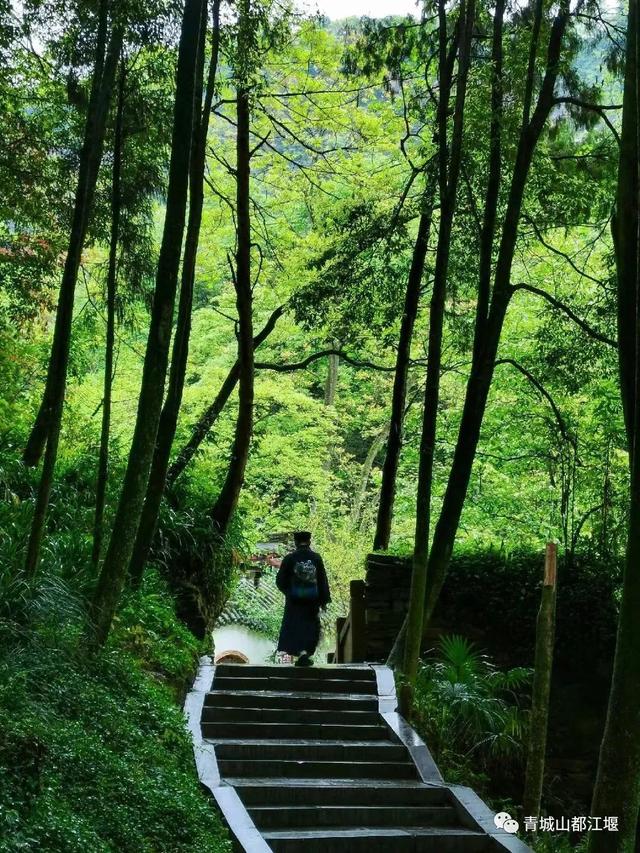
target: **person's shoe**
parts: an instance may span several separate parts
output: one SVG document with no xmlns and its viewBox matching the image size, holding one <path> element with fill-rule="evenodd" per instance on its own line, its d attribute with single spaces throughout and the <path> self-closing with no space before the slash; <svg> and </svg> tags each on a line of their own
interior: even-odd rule
<svg viewBox="0 0 640 853">
<path fill-rule="evenodd" d="M 313 661 L 306 652 L 303 652 L 295 663 L 295 667 L 309 667 L 313 665 Z"/>
</svg>

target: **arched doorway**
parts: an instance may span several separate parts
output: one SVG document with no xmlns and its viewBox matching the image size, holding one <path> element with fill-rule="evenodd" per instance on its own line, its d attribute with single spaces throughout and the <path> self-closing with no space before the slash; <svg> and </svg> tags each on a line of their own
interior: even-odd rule
<svg viewBox="0 0 640 853">
<path fill-rule="evenodd" d="M 215 657 L 215 664 L 226 664 L 230 663 L 239 664 L 244 664 L 248 663 L 248 657 L 241 652 L 236 650 L 228 650 L 221 653 Z"/>
</svg>

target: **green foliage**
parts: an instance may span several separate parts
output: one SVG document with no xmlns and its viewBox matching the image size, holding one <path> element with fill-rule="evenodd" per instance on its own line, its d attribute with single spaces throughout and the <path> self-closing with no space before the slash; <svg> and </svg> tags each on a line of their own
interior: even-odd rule
<svg viewBox="0 0 640 853">
<path fill-rule="evenodd" d="M 95 42 L 97 4 L 34 0 L 20 4 L 22 21 L 9 16 L 9 3 L 0 0 L 0 110 L 3 116 L 0 180 L 0 625 L 6 643 L 0 659 L 10 690 L 2 692 L 0 754 L 14 790 L 5 828 L 17 844 L 59 850 L 220 849 L 215 818 L 196 789 L 178 714 L 170 701 L 190 677 L 200 644 L 174 619 L 174 604 L 190 627 L 217 615 L 229 594 L 234 563 L 270 532 L 310 527 L 328 566 L 334 601 L 329 620 L 347 611 L 350 579 L 359 578 L 372 537 L 383 450 L 366 471 L 367 454 L 388 428 L 392 374 L 339 364 L 336 399 L 325 404 L 326 360 L 295 373 L 257 372 L 254 437 L 239 509 L 226 542 L 218 542 L 208 518 L 227 470 L 236 414 L 233 398 L 163 508 L 150 571 L 140 596 L 125 596 L 108 651 L 89 663 L 76 654 L 77 633 L 95 578 L 89 560 L 104 359 L 103 278 L 109 218 L 113 109 L 76 302 L 68 393 L 42 573 L 34 588 L 19 576 L 38 477 L 18 461 L 41 394 L 51 335 L 53 300 L 68 232 Z M 435 33 L 433 20 L 333 23 L 291 19 L 289 7 L 267 1 L 251 4 L 252 19 L 238 43 L 237 9 L 223 15 L 222 60 L 209 136 L 205 209 L 195 288 L 192 342 L 176 452 L 237 358 L 236 297 L 227 256 L 235 251 L 233 93 L 239 80 L 252 90 L 252 248 L 256 331 L 279 304 L 288 310 L 259 352 L 259 361 L 287 364 L 334 343 L 361 359 L 392 366 L 417 219 L 429 177 L 423 170 L 434 149 Z M 615 636 L 619 566 L 626 535 L 627 448 L 621 416 L 615 349 L 591 338 L 566 315 L 535 294 L 521 290 L 512 298 L 499 357 L 515 359 L 534 375 L 548 396 L 506 362 L 497 368 L 441 613 L 452 630 L 475 629 L 503 666 L 530 662 L 544 542 L 556 539 L 566 555 L 559 574 L 557 661 L 560 673 L 581 669 L 606 682 Z M 127 92 L 117 343 L 107 524 L 112 513 L 132 433 L 148 319 L 146 305 L 162 209 L 179 3 L 124 1 L 111 5 L 126 22 Z M 568 105 L 554 109 L 534 157 L 516 249 L 513 278 L 546 292 L 611 339 L 616 335 L 613 256 L 608 222 L 615 178 L 616 145 L 597 113 Z M 464 132 L 463 178 L 452 237 L 433 507 L 436 517 L 452 460 L 468 373 L 477 290 L 479 231 L 487 179 L 490 94 L 490 9 L 479 4 Z M 498 756 L 517 765 L 523 722 L 509 691 L 520 686 L 461 641 L 449 640 L 423 669 L 418 696 L 425 731 L 451 777 L 486 788 Z M 411 356 L 403 453 L 399 469 L 392 550 L 407 556 L 412 551 L 433 246 L 431 242 Z M 602 90 L 619 94 L 602 26 L 573 24 L 562 62 L 562 92 L 597 101 Z M 502 217 L 520 119 L 531 20 L 517 9 L 505 22 Z M 255 625 L 273 637 L 279 626 L 278 609 L 254 615 Z M 542 36 L 546 37 L 554 7 L 544 6 Z M 458 11 L 449 9 L 450 34 Z"/>
<path fill-rule="evenodd" d="M 508 555 L 497 551 L 482 552 L 465 549 L 455 556 L 439 605 L 439 615 L 446 623 L 453 618 L 456 624 L 482 631 L 486 643 L 512 662 L 532 664 L 537 612 L 539 607 L 543 568 L 543 555 L 518 550 Z M 577 672 L 582 668 L 608 670 L 613 652 L 617 620 L 617 595 L 619 565 L 608 565 L 584 554 L 569 562 L 559 559 L 558 575 L 556 645 L 555 666 Z"/>
<path fill-rule="evenodd" d="M 401 313 L 410 259 L 410 244 L 406 223 L 415 217 L 415 210 L 399 212 L 394 197 L 379 199 L 378 206 L 372 210 L 371 198 L 346 199 L 343 208 L 337 205 L 328 210 L 321 229 L 327 238 L 327 246 L 319 257 L 310 259 L 309 266 L 315 272 L 306 288 L 300 288 L 294 295 L 292 302 L 298 320 L 307 328 L 330 327 L 337 340 L 360 343 L 363 330 L 375 331 L 385 346 L 392 346 L 397 337 L 396 320 Z M 346 280 L 353 281 L 353 286 L 345 290 L 339 285 Z M 389 228 L 394 219 L 397 226 Z"/>
<path fill-rule="evenodd" d="M 88 557 L 90 538 L 81 531 L 90 529 L 91 506 L 82 507 L 92 482 L 91 469 L 80 453 L 64 459 L 54 499 L 54 532 L 49 540 L 41 573 L 33 584 L 26 583 L 20 572 L 29 520 L 28 482 L 21 464 L 7 464 L 0 472 L 0 487 L 5 499 L 0 502 L 0 805 L 0 850 L 12 853 L 22 850 L 85 851 L 231 850 L 216 812 L 198 786 L 190 743 L 179 704 L 193 678 L 201 646 L 176 617 L 175 604 L 161 575 L 150 569 L 140 593 L 126 595 L 107 648 L 89 659 L 81 643 L 87 595 L 94 581 Z"/>
<path fill-rule="evenodd" d="M 166 582 L 152 569 L 145 574 L 142 595 L 127 593 L 119 614 L 115 617 L 113 634 L 115 644 L 135 657 L 142 667 L 168 683 L 180 694 L 186 689 L 191 680 L 200 647 L 198 641 L 176 617 L 174 604 L 167 592 Z"/>
<path fill-rule="evenodd" d="M 156 577 L 150 579 L 142 593 L 126 602 L 107 650 L 88 659 L 82 651 L 78 623 L 69 618 L 68 590 L 41 584 L 33 600 L 50 598 L 46 613 L 39 607 L 40 619 L 26 630 L 6 620 L 1 624 L 0 661 L 0 770 L 4 781 L 0 789 L 0 849 L 7 851 L 38 849 L 62 853 L 76 851 L 231 850 L 216 813 L 196 782 L 191 746 L 176 699 L 194 673 L 198 644 L 177 622 L 165 588 Z"/>
<path fill-rule="evenodd" d="M 467 638 L 454 635 L 441 637 L 433 657 L 424 659 L 419 670 L 414 699 L 415 722 L 418 729 L 426 738 L 443 773 L 449 781 L 467 784 L 470 776 L 482 783 L 483 776 L 490 777 L 492 770 L 496 765 L 521 761 L 526 719 L 515 697 L 523 691 L 531 676 L 531 671 L 522 667 L 500 672 Z"/>
</svg>

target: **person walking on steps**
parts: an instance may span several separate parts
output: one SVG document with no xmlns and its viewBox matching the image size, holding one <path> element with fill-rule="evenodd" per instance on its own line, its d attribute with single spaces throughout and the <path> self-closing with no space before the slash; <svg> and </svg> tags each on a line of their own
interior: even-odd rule
<svg viewBox="0 0 640 853">
<path fill-rule="evenodd" d="M 277 588 L 285 595 L 285 606 L 277 650 L 298 658 L 295 665 L 304 667 L 313 665 L 312 656 L 318 644 L 320 635 L 320 608 L 324 609 L 331 600 L 326 572 L 321 556 L 311 549 L 311 532 L 301 531 L 294 534 L 295 550 L 284 557 L 276 577 Z"/>
</svg>

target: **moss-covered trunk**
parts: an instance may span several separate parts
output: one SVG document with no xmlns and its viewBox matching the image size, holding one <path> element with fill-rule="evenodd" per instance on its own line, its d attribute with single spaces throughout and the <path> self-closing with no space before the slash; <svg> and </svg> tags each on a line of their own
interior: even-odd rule
<svg viewBox="0 0 640 853">
<path fill-rule="evenodd" d="M 415 543 L 403 670 L 405 682 L 401 697 L 401 710 L 406 715 L 410 714 L 412 689 L 416 679 L 421 643 L 429 547 L 432 487 L 441 374 L 444 315 L 451 241 L 462 155 L 465 104 L 471 52 L 471 43 L 475 14 L 475 0 L 461 0 L 460 14 L 457 80 L 455 90 L 456 94 L 451 142 L 449 146 L 447 128 L 450 96 L 452 91 L 453 65 L 448 55 L 447 16 L 444 2 L 439 3 L 439 26 L 440 60 L 439 68 L 440 94 L 438 118 L 440 221 L 433 288 L 429 316 L 428 364 L 420 448 L 416 505 Z"/>
<path fill-rule="evenodd" d="M 204 202 L 204 182 L 208 129 L 217 71 L 219 47 L 219 22 L 220 0 L 215 0 L 213 12 L 213 37 L 207 82 L 200 120 L 194 122 L 190 175 L 190 192 L 189 215 L 183 260 L 178 317 L 174 337 L 171 366 L 167 392 L 160 419 L 156 444 L 146 494 L 129 569 L 131 580 L 135 587 L 140 585 L 155 532 L 166 481 L 167 472 L 181 404 L 187 367 L 196 266 Z M 196 75 L 195 103 L 199 111 L 202 102 L 204 65 L 207 27 L 207 8 L 204 4 L 199 59 Z"/>
<path fill-rule="evenodd" d="M 236 169 L 237 191 L 237 244 L 235 282 L 238 319 L 239 408 L 231 457 L 226 477 L 218 498 L 211 511 L 211 517 L 220 537 L 224 537 L 236 507 L 243 483 L 253 429 L 254 377 L 254 358 L 252 306 L 250 193 L 250 113 L 249 92 L 240 88 L 237 93 L 237 164 Z"/>
<path fill-rule="evenodd" d="M 116 316 L 117 272 L 117 258 L 119 242 L 122 200 L 121 195 L 121 183 L 123 148 L 123 118 L 125 91 L 125 66 L 121 63 L 116 122 L 114 136 L 112 182 L 111 217 L 111 230 L 106 287 L 106 305 L 107 313 L 101 430 L 96 487 L 96 502 L 94 518 L 92 554 L 92 562 L 94 566 L 98 565 L 101 553 L 103 534 L 103 521 L 109 470 L 109 446 L 110 438 Z"/>
<path fill-rule="evenodd" d="M 512 292 L 511 274 L 525 189 L 535 149 L 554 101 L 554 89 L 558 74 L 564 36 L 569 16 L 568 3 L 564 1 L 553 23 L 549 38 L 545 71 L 535 108 L 529 117 L 529 106 L 525 105 L 519 143 L 517 149 L 505 215 L 502 226 L 490 309 L 487 319 L 476 333 L 478 340 L 478 355 L 474 359 L 467 385 L 462 415 L 451 468 L 428 559 L 427 584 L 425 599 L 424 628 L 429 623 L 448 569 L 469 484 L 495 367 L 495 363 L 504 321 Z M 394 666 L 401 660 L 405 643 L 407 624 L 406 619 L 389 656 L 389 663 Z M 532 50 L 526 90 L 532 91 L 536 75 L 535 56 L 536 50 Z M 532 44 L 537 40 L 534 28 Z"/>
<path fill-rule="evenodd" d="M 106 640 L 125 580 L 145 495 L 157 434 L 163 400 L 171 336 L 173 315 L 185 223 L 192 134 L 195 106 L 194 98 L 203 6 L 207 0 L 187 0 L 184 9 L 179 51 L 169 180 L 164 227 L 156 278 L 156 283 L 135 428 L 124 480 L 110 541 L 92 601 L 90 635 L 99 645 Z"/>
<path fill-rule="evenodd" d="M 433 196 L 430 187 L 423 197 L 423 209 L 421 213 L 408 277 L 396 359 L 390 419 L 382 476 L 373 547 L 375 551 L 388 549 L 391 533 L 398 467 L 403 439 L 403 433 L 407 388 L 407 381 L 414 327 L 418 312 L 424 269 L 431 227 L 433 208 Z"/>
<path fill-rule="evenodd" d="M 58 299 L 53 339 L 44 395 L 24 452 L 24 463 L 31 466 L 37 465 L 44 451 L 44 460 L 37 493 L 26 557 L 25 570 L 29 577 L 36 573 L 39 563 L 57 457 L 66 388 L 76 283 L 94 198 L 103 149 L 106 124 L 124 34 L 119 22 L 115 20 L 107 48 L 108 14 L 108 3 L 104 0 L 100 7 L 96 54 L 91 93 L 88 108 L 68 247 Z"/>
<path fill-rule="evenodd" d="M 593 817 L 618 816 L 619 832 L 592 832 L 589 842 L 588 853 L 631 853 L 638 849 L 636 844 L 640 797 L 640 456 L 638 449 L 640 431 L 640 398 L 637 391 L 640 374 L 640 319 L 638 314 L 640 285 L 640 181 L 639 177 L 640 133 L 640 72 L 638 27 L 640 23 L 637 0 L 630 0 L 628 14 L 623 116 L 615 218 L 613 226 L 617 273 L 619 359 L 622 397 L 630 457 L 629 527 L 617 640 L 608 710 L 591 810 Z"/>
</svg>

